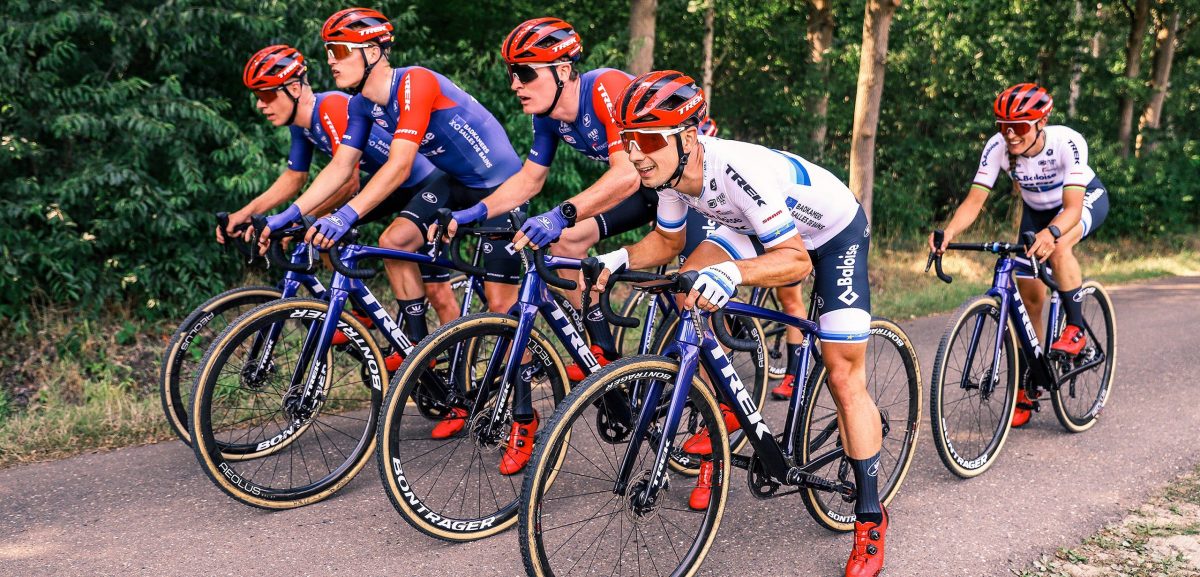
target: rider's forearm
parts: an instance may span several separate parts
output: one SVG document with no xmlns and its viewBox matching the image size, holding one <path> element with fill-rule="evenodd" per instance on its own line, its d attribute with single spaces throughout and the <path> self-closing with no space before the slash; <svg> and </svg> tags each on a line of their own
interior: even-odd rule
<svg viewBox="0 0 1200 577">
<path fill-rule="evenodd" d="M 310 187 L 297 199 L 295 203 L 304 215 L 316 214 L 316 210 L 345 185 L 348 180 L 353 176 L 353 171 L 357 169 L 357 158 L 353 164 L 338 162 L 336 158 L 319 173 Z"/>
<path fill-rule="evenodd" d="M 989 191 L 974 185 L 965 200 L 959 205 L 950 221 L 945 228 L 948 233 L 955 236 L 970 227 L 980 214 L 988 195 Z"/>
<path fill-rule="evenodd" d="M 366 215 L 377 206 L 405 182 L 411 173 L 412 161 L 401 158 L 396 160 L 389 159 L 373 176 L 361 192 L 347 203 L 358 215 Z"/>
<path fill-rule="evenodd" d="M 602 175 L 594 184 L 569 200 L 575 206 L 578 212 L 577 223 L 607 211 L 632 195 L 639 189 L 640 181 L 635 170 L 629 165 L 628 170 L 611 168 Z"/>
<path fill-rule="evenodd" d="M 323 216 L 336 210 L 348 202 L 358 190 L 359 182 L 358 175 L 355 174 L 336 192 L 322 202 L 313 210 L 312 214 L 318 216 Z"/>
<path fill-rule="evenodd" d="M 629 258 L 628 269 L 642 269 L 660 266 L 669 263 L 679 255 L 684 245 L 684 232 L 666 233 L 655 227 L 650 233 L 636 243 L 626 247 Z"/>
<path fill-rule="evenodd" d="M 508 212 L 523 204 L 540 192 L 544 184 L 545 178 L 539 179 L 528 174 L 526 170 L 522 169 L 510 177 L 482 201 L 487 208 L 487 218 Z"/>
<path fill-rule="evenodd" d="M 799 281 L 807 277 L 812 271 L 812 263 L 802 245 L 800 248 L 784 246 L 754 258 L 734 261 L 741 275 L 743 285 L 763 287 L 774 287 L 785 286 Z"/>
<path fill-rule="evenodd" d="M 264 214 L 283 204 L 299 193 L 308 178 L 308 172 L 285 170 L 273 183 L 268 189 L 245 205 L 239 212 L 250 215 L 257 214 Z"/>
</svg>

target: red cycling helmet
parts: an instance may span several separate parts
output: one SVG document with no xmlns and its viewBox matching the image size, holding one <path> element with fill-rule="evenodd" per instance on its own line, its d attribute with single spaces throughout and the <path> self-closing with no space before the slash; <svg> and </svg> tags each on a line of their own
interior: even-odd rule
<svg viewBox="0 0 1200 577">
<path fill-rule="evenodd" d="M 328 18 L 322 27 L 321 36 L 324 41 L 331 42 L 367 43 L 373 41 L 385 47 L 389 46 L 392 40 L 393 26 L 383 14 L 375 10 L 367 8 L 349 8 L 340 11 Z"/>
<path fill-rule="evenodd" d="M 994 113 L 997 120 L 1010 122 L 1015 121 L 1038 121 L 1049 115 L 1053 108 L 1053 99 L 1045 88 L 1033 83 L 1023 83 L 1012 86 L 998 95 L 994 103 Z"/>
<path fill-rule="evenodd" d="M 703 91 L 692 78 L 678 71 L 654 71 L 637 77 L 626 87 L 618 98 L 616 120 L 622 130 L 632 129 L 689 127 L 698 125 L 707 115 L 707 104 Z"/>
<path fill-rule="evenodd" d="M 699 134 L 707 136 L 716 136 L 718 132 L 718 124 L 710 117 L 705 117 L 699 124 L 697 129 Z"/>
<path fill-rule="evenodd" d="M 243 73 L 243 83 L 249 90 L 271 90 L 282 86 L 294 80 L 303 78 L 308 70 L 301 53 L 296 49 L 286 45 L 273 45 L 262 49 L 254 54 L 245 65 Z"/>
<path fill-rule="evenodd" d="M 582 56 L 583 50 L 581 40 L 572 26 L 559 18 L 543 17 L 528 20 L 519 25 L 507 36 L 502 45 L 502 56 L 507 63 L 548 63 L 562 60 L 576 61 Z"/>
</svg>

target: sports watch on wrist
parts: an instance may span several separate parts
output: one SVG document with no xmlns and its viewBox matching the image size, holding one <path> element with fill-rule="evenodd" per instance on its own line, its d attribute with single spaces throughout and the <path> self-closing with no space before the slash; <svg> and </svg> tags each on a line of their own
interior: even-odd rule
<svg viewBox="0 0 1200 577">
<path fill-rule="evenodd" d="M 577 209 L 574 204 L 568 201 L 564 201 L 559 206 L 559 210 L 563 217 L 566 219 L 568 228 L 576 225 Z"/>
<path fill-rule="evenodd" d="M 1061 237 L 1062 233 L 1060 229 L 1055 225 L 1050 225 L 1045 228 L 1053 237 L 1057 241 Z"/>
</svg>

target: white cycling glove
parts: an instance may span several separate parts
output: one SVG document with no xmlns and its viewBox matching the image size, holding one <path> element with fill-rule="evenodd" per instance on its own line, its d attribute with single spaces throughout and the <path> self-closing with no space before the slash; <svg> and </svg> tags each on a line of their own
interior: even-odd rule
<svg viewBox="0 0 1200 577">
<path fill-rule="evenodd" d="M 621 272 L 627 268 L 629 259 L 627 250 L 624 247 L 615 251 L 597 256 L 596 258 L 604 265 L 604 269 L 608 270 L 611 274 Z"/>
<path fill-rule="evenodd" d="M 706 267 L 700 270 L 697 280 L 693 286 L 695 290 L 717 308 L 723 307 L 736 292 L 737 287 L 742 283 L 742 275 L 733 261 L 727 261 L 718 264 Z"/>
</svg>

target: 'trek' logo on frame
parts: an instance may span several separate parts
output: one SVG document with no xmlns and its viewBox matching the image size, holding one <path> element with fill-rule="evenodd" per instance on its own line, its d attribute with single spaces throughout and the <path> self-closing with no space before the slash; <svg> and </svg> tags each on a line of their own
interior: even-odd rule
<svg viewBox="0 0 1200 577">
<path fill-rule="evenodd" d="M 755 200 L 758 206 L 765 206 L 765 203 L 760 196 L 750 184 L 730 165 L 726 165 L 725 173 L 730 177 L 730 179 L 746 192 L 753 200 Z"/>
</svg>

